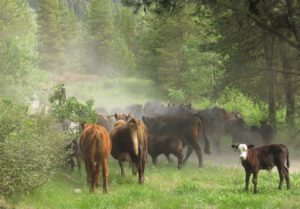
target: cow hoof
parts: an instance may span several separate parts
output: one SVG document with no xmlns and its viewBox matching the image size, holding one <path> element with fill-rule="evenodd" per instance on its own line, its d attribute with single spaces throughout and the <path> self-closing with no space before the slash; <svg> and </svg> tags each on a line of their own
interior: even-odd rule
<svg viewBox="0 0 300 209">
<path fill-rule="evenodd" d="M 209 155 L 211 155 L 211 151 L 209 150 L 205 150 L 205 153 Z"/>
</svg>

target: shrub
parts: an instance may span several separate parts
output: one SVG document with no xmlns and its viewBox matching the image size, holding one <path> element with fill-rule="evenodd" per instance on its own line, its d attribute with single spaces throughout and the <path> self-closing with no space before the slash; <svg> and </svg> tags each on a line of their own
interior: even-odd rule
<svg viewBox="0 0 300 209">
<path fill-rule="evenodd" d="M 0 194 L 6 197 L 17 196 L 27 193 L 44 184 L 52 178 L 62 163 L 64 142 L 64 137 L 62 133 L 58 131 L 55 127 L 56 122 L 51 116 L 41 113 L 29 116 L 27 114 L 27 108 L 21 105 L 16 105 L 0 102 L 0 111 L 6 113 L 0 115 L 1 138 L 0 145 Z"/>
<path fill-rule="evenodd" d="M 61 92 L 64 92 L 63 88 L 64 88 L 62 84 L 57 84 L 53 93 L 49 98 L 51 105 L 52 114 L 53 114 L 55 118 L 62 122 L 67 119 L 70 122 L 81 123 L 96 122 L 97 120 L 96 113 L 93 107 L 94 107 L 94 101 L 90 99 L 85 102 L 85 104 L 84 104 L 80 102 L 74 97 L 70 97 L 66 98 L 64 94 Z"/>
</svg>

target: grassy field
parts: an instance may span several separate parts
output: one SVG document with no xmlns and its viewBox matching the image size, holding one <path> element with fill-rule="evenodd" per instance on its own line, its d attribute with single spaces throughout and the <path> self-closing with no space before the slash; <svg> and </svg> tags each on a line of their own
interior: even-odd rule
<svg viewBox="0 0 300 209">
<path fill-rule="evenodd" d="M 196 161 L 191 161 L 181 170 L 177 170 L 175 163 L 171 164 L 167 163 L 164 158 L 160 158 L 157 168 L 151 165 L 149 158 L 145 174 L 146 178 L 144 185 L 137 184 L 137 177 L 132 176 L 129 168 L 126 168 L 126 177 L 121 177 L 119 167 L 116 160 L 110 159 L 109 194 L 103 194 L 101 188 L 94 194 L 89 193 L 85 181 L 85 171 L 80 178 L 77 171 L 70 174 L 60 174 L 52 181 L 43 187 L 38 189 L 34 192 L 22 200 L 16 207 L 27 209 L 37 208 L 44 209 L 88 209 L 111 208 L 126 208 L 130 209 L 137 208 L 146 209 L 151 208 L 155 209 L 162 208 L 167 208 L 171 209 L 180 208 L 222 208 L 226 209 L 231 208 L 253 208 L 257 209 L 262 208 L 299 208 L 300 192 L 300 174 L 297 173 L 291 174 L 291 190 L 287 191 L 285 187 L 282 191 L 277 191 L 278 181 L 278 175 L 276 169 L 271 173 L 263 171 L 259 174 L 258 184 L 259 194 L 253 194 L 253 187 L 251 183 L 250 192 L 244 192 L 244 172 L 241 166 L 237 164 L 231 167 L 217 165 L 207 161 L 204 168 L 198 168 Z M 74 193 L 75 188 L 81 189 L 81 193 Z"/>
</svg>

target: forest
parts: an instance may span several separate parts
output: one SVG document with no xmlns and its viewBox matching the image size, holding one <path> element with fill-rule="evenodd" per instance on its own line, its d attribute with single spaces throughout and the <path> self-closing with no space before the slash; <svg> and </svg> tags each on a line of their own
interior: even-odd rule
<svg viewBox="0 0 300 209">
<path fill-rule="evenodd" d="M 289 192 L 285 191 L 276 199 L 276 192 L 270 189 L 270 178 L 277 183 L 277 178 L 263 174 L 261 186 L 268 195 L 256 197 L 255 202 L 247 193 L 240 196 L 241 190 L 236 191 L 234 186 L 244 183 L 243 172 L 235 167 L 234 173 L 223 178 L 216 174 L 231 172 L 228 167 L 208 163 L 207 168 L 198 169 L 194 160 L 178 173 L 174 174 L 174 166 L 162 160 L 162 165 L 154 168 L 148 158 L 149 169 L 146 173 L 146 184 L 141 191 L 129 174 L 124 179 L 119 176 L 118 164 L 111 158 L 112 176 L 110 182 L 113 192 L 109 198 L 89 196 L 84 177 L 75 171 L 71 173 L 64 170 L 64 148 L 67 142 L 80 135 L 60 130 L 58 124 L 65 120 L 82 123 L 95 122 L 97 109 L 106 108 L 108 112 L 115 108 L 136 104 L 144 105 L 147 101 L 159 101 L 163 104 L 190 104 L 197 110 L 216 107 L 241 113 L 247 126 L 259 126 L 260 121 L 266 121 L 274 130 L 276 143 L 284 143 L 289 147 L 293 158 L 299 157 L 300 137 L 300 0 L 294 0 L 106 0 L 0 0 L 0 209 L 9 208 L 203 208 L 226 208 L 234 208 L 238 201 L 241 208 L 296 208 L 300 182 L 299 169 L 291 173 L 294 188 L 290 196 L 290 205 L 286 206 L 280 203 Z M 222 184 L 230 184 L 228 193 L 216 183 L 217 191 L 202 182 L 201 178 L 206 179 L 215 178 Z M 233 150 L 227 148 L 231 141 L 227 135 L 221 144 L 223 151 Z M 60 195 L 66 199 L 44 204 L 48 195 L 56 199 Z M 76 194 L 65 192 L 80 187 L 84 196 L 79 198 Z M 139 205 L 133 205 L 134 199 L 124 199 L 132 193 L 137 196 Z M 166 203 L 156 200 L 157 195 L 165 195 Z M 66 99 L 59 96 L 60 88 L 65 88 Z M 164 184 L 158 188 L 159 182 L 156 178 L 162 178 L 165 171 Z M 173 187 L 167 178 L 173 178 L 178 184 Z M 57 195 L 51 194 L 52 189 L 59 191 Z M 163 190 L 163 186 L 169 188 L 167 194 Z M 172 195 L 180 198 L 173 202 Z M 210 163 L 216 158 L 208 157 Z M 203 191 L 206 196 L 198 197 Z"/>
</svg>

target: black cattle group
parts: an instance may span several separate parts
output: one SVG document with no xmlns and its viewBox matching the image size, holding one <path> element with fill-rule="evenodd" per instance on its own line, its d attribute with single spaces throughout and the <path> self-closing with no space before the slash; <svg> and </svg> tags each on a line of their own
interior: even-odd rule
<svg viewBox="0 0 300 209">
<path fill-rule="evenodd" d="M 127 161 L 131 163 L 134 175 L 139 170 L 139 181 L 141 184 L 144 180 L 144 169 L 146 161 L 147 151 L 152 158 L 153 165 L 157 163 L 157 156 L 163 154 L 170 160 L 169 154 L 172 154 L 178 158 L 178 169 L 182 168 L 183 164 L 187 162 L 193 150 L 194 150 L 197 156 L 199 168 L 203 166 L 202 153 L 202 149 L 207 154 L 215 153 L 220 154 L 221 138 L 226 135 L 231 136 L 233 144 L 254 144 L 255 146 L 268 145 L 272 143 L 274 132 L 271 126 L 265 121 L 260 121 L 260 128 L 254 125 L 250 127 L 246 125 L 242 114 L 236 111 L 226 111 L 225 109 L 218 107 L 209 108 L 202 110 L 193 109 L 191 104 L 170 104 L 166 106 L 157 101 L 151 101 L 141 105 L 130 105 L 123 108 L 114 108 L 109 112 L 102 108 L 96 109 L 98 116 L 98 124 L 105 127 L 110 134 L 112 142 L 112 156 L 118 161 L 121 168 L 121 174 L 124 175 L 124 171 L 122 162 Z M 276 162 L 269 162 L 273 165 L 283 166 L 280 178 L 287 175 L 287 168 L 280 164 Z M 246 172 L 248 179 L 248 173 L 254 173 L 249 168 Z M 269 156 L 276 158 L 275 154 L 272 152 Z M 185 154 L 182 152 L 185 146 L 187 150 Z M 71 160 L 73 168 L 75 162 Z M 231 146 L 237 149 L 238 145 Z M 246 189 L 249 185 L 246 181 Z M 248 148 L 249 153 L 253 152 Z M 73 158 L 76 155 L 69 155 Z M 242 162 L 244 166 L 246 162 Z"/>
</svg>

